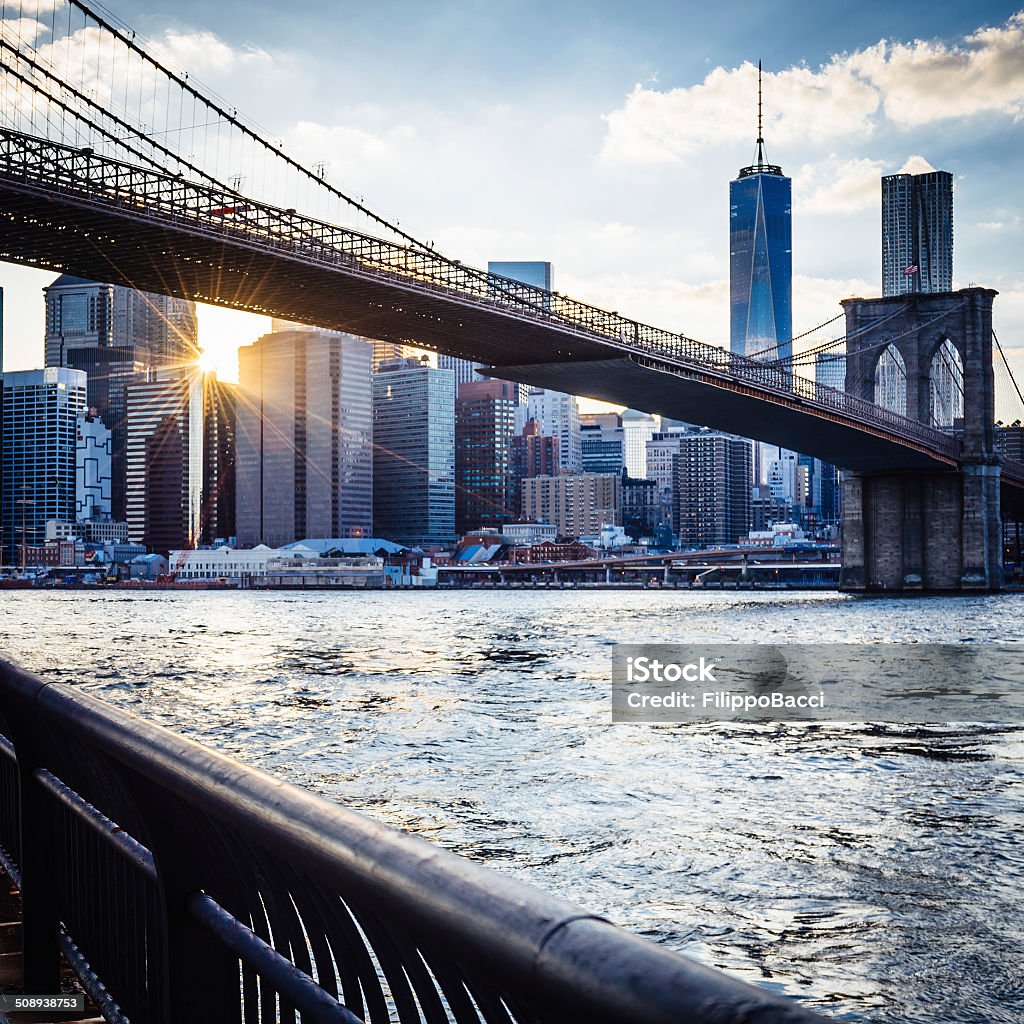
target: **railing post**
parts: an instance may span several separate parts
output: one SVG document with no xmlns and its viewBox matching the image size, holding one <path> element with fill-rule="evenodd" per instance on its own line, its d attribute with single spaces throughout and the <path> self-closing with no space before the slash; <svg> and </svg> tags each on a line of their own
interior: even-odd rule
<svg viewBox="0 0 1024 1024">
<path fill-rule="evenodd" d="M 205 847 L 182 803 L 157 787 L 135 776 L 127 782 L 144 814 L 150 849 L 154 858 L 164 904 L 166 928 L 165 962 L 166 1024 L 239 1024 L 241 1017 L 239 960 L 189 913 L 188 898 L 211 884 L 202 869 L 203 862 L 213 858 L 213 853 Z"/>
<path fill-rule="evenodd" d="M 60 838 L 57 833 L 54 806 L 35 781 L 35 769 L 46 766 L 39 728 L 32 723 L 28 715 L 14 708 L 5 711 L 17 757 L 20 813 L 20 848 L 18 852 L 21 875 L 23 988 L 26 993 L 42 995 L 59 993 L 60 989 L 60 957 L 56 937 L 59 922 L 58 885 L 54 874 L 56 866 L 56 848 Z"/>
</svg>

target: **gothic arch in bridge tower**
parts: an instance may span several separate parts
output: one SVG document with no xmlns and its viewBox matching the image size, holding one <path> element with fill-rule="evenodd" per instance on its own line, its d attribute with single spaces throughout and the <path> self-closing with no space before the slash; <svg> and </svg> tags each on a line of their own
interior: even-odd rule
<svg viewBox="0 0 1024 1024">
<path fill-rule="evenodd" d="M 953 292 L 845 300 L 847 348 L 847 391 L 855 397 L 884 406 L 925 427 L 957 438 L 947 465 L 938 459 L 933 469 L 899 471 L 883 466 L 843 475 L 843 564 L 841 584 L 845 589 L 883 591 L 929 590 L 950 591 L 999 589 L 1002 573 L 1000 497 L 1000 460 L 995 450 L 994 380 L 992 358 L 992 290 L 974 287 Z"/>
<path fill-rule="evenodd" d="M 875 365 L 874 374 L 874 392 L 873 399 L 876 404 L 904 416 L 907 414 L 907 375 L 905 362 L 897 347 L 890 342 L 881 352 Z"/>
<path fill-rule="evenodd" d="M 949 338 L 944 338 L 936 345 L 929 364 L 929 424 L 943 431 L 955 431 L 962 427 L 964 411 L 964 365 L 960 352 Z"/>
</svg>

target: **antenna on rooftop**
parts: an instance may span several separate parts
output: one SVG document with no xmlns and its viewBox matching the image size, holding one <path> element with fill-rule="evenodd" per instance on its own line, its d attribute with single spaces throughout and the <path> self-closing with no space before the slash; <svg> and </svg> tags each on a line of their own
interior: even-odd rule
<svg viewBox="0 0 1024 1024">
<path fill-rule="evenodd" d="M 758 123 L 756 163 L 759 168 L 765 164 L 764 154 L 763 123 L 762 90 L 762 63 L 759 59 L 758 66 Z"/>
</svg>

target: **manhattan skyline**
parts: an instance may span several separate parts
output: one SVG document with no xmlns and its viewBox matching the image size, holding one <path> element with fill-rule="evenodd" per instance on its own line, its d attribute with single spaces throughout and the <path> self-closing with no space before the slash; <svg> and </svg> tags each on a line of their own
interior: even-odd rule
<svg viewBox="0 0 1024 1024">
<path fill-rule="evenodd" d="M 1024 375 L 1024 273 L 1018 253 L 1022 227 L 1012 156 L 1020 147 L 1024 98 L 1024 13 L 990 3 L 965 14 L 913 3 L 894 10 L 870 4 L 838 19 L 806 4 L 789 4 L 769 22 L 748 5 L 731 5 L 732 15 L 681 12 L 646 3 L 629 19 L 611 7 L 564 4 L 533 19 L 452 3 L 427 11 L 397 2 L 364 12 L 348 5 L 254 5 L 258 17 L 240 18 L 237 3 L 211 11 L 188 1 L 178 6 L 119 3 L 116 13 L 159 49 L 283 140 L 290 151 L 309 164 L 324 160 L 329 180 L 354 192 L 451 256 L 481 267 L 489 260 L 552 260 L 562 292 L 719 345 L 728 344 L 728 181 L 751 157 L 756 130 L 756 60 L 765 62 L 765 132 L 770 156 L 793 176 L 794 333 L 835 316 L 840 297 L 880 293 L 880 177 L 904 169 L 942 168 L 954 174 L 957 243 L 954 288 L 974 282 L 997 288 L 996 328 L 1020 378 Z M 6 368 L 41 365 L 42 288 L 54 274 L 0 265 L 7 306 Z M 268 329 L 261 319 L 202 308 L 199 340 L 224 378 L 235 379 L 235 349 Z M 461 17 L 459 39 L 444 34 Z"/>
</svg>

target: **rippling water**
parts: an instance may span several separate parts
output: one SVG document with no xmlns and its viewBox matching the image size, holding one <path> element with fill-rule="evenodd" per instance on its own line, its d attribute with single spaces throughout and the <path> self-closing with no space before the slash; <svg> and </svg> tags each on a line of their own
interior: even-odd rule
<svg viewBox="0 0 1024 1024">
<path fill-rule="evenodd" d="M 907 727 L 610 725 L 610 645 L 617 642 L 1024 641 L 1024 595 L 952 599 L 856 599 L 827 594 L 558 591 L 329 594 L 0 592 L 0 649 L 48 677 L 75 682 L 114 702 L 313 790 L 569 898 L 703 962 L 799 998 L 843 1020 L 1020 1022 L 1024 1015 L 1024 730 L 977 727 L 923 731 Z"/>
</svg>

